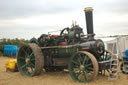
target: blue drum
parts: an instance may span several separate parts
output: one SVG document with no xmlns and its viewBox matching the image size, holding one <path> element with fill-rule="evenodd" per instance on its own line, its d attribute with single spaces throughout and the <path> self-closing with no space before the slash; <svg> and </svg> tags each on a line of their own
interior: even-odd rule
<svg viewBox="0 0 128 85">
<path fill-rule="evenodd" d="M 4 56 L 16 56 L 16 55 L 18 51 L 18 46 L 16 45 L 4 45 Z"/>
</svg>

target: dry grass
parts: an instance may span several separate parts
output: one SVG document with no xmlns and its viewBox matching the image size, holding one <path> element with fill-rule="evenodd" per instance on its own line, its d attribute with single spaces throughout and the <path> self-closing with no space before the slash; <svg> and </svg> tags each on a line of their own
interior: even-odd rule
<svg viewBox="0 0 128 85">
<path fill-rule="evenodd" d="M 78 83 L 72 80 L 68 73 L 62 72 L 52 72 L 50 73 L 42 72 L 40 76 L 31 77 L 27 77 L 22 75 L 18 72 L 6 72 L 5 69 L 4 65 L 5 63 L 9 58 L 5 57 L 0 57 L 0 85 L 86 85 L 82 83 Z M 107 80 L 107 77 L 103 76 L 99 76 L 94 80 L 88 83 L 85 84 L 88 85 L 128 85 L 128 75 L 123 75 L 125 74 L 120 73 L 120 78 L 117 80 Z"/>
</svg>

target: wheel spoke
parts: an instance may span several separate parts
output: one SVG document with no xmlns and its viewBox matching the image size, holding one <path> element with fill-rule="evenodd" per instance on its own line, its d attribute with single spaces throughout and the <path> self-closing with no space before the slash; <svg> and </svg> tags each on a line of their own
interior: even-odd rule
<svg viewBox="0 0 128 85">
<path fill-rule="evenodd" d="M 81 54 L 79 52 L 79 57 L 82 62 L 83 60 Z"/>
<path fill-rule="evenodd" d="M 31 69 L 33 73 L 34 64 L 30 63 Z"/>
<path fill-rule="evenodd" d="M 87 82 L 88 80 L 88 72 L 87 74 L 85 70 L 84 75 L 84 77 Z"/>
<path fill-rule="evenodd" d="M 83 71 L 80 75 L 79 80 L 80 78 L 80 81 L 83 76 Z"/>
<path fill-rule="evenodd" d="M 34 57 L 32 60 L 31 58 L 31 61 L 35 61 Z"/>
<path fill-rule="evenodd" d="M 109 56 L 107 51 L 105 57 L 107 59 L 108 59 L 108 55 Z"/>
<path fill-rule="evenodd" d="M 33 51 L 29 56 L 31 57 L 33 53 Z"/>
<path fill-rule="evenodd" d="M 28 52 L 27 57 L 30 58 L 31 53 L 28 49 Z"/>
<path fill-rule="evenodd" d="M 31 66 L 32 73 L 34 71 L 32 67 Z"/>
<path fill-rule="evenodd" d="M 81 74 L 80 69 L 78 72 L 74 72 L 77 76 L 77 77 Z"/>
<path fill-rule="evenodd" d="M 23 57 L 19 57 L 19 59 L 25 60 L 25 58 Z"/>
<path fill-rule="evenodd" d="M 34 70 L 33 69 L 34 67 L 31 62 L 30 64 L 29 62 L 28 67 L 29 69 L 27 71 L 28 73 L 32 73 Z"/>
<path fill-rule="evenodd" d="M 73 63 L 79 65 L 80 65 L 80 64 L 73 60 L 72 61 Z"/>
<path fill-rule="evenodd" d="M 105 57 L 107 57 L 106 60 L 112 59 L 111 58 L 111 56 L 109 55 L 107 56 Z"/>
<path fill-rule="evenodd" d="M 89 60 L 89 58 L 87 58 L 86 63 L 87 64 Z"/>
<path fill-rule="evenodd" d="M 85 63 L 85 59 L 86 61 L 87 56 L 84 57 L 83 66 Z"/>
<path fill-rule="evenodd" d="M 32 63 L 29 64 L 33 67 L 36 66 Z"/>
<path fill-rule="evenodd" d="M 25 54 L 25 56 L 28 56 L 27 51 L 29 48 L 24 49 L 26 48 L 23 49 L 23 50 Z"/>
<path fill-rule="evenodd" d="M 92 65 L 92 63 L 88 64 L 86 66 L 86 64 L 83 66 L 87 67 Z"/>
<path fill-rule="evenodd" d="M 25 54 L 26 57 L 27 54 L 24 48 L 22 49 Z"/>
<path fill-rule="evenodd" d="M 104 60 L 107 60 L 108 59 L 108 56 L 107 55 L 105 55 L 105 59 Z M 107 54 L 107 53 L 106 53 Z"/>
<path fill-rule="evenodd" d="M 80 60 L 80 58 L 78 58 L 78 62 L 79 62 L 81 66 L 82 64 Z"/>
<path fill-rule="evenodd" d="M 22 69 L 26 67 L 28 65 L 26 64 L 20 67 L 22 68 Z"/>
<path fill-rule="evenodd" d="M 28 67 L 32 68 L 31 67 L 31 64 L 29 62 Z"/>
<path fill-rule="evenodd" d="M 93 70 L 93 68 L 91 67 L 86 68 L 89 70 Z"/>
<path fill-rule="evenodd" d="M 85 70 L 88 74 L 90 71 L 85 68 Z"/>
<path fill-rule="evenodd" d="M 103 54 L 102 60 L 105 60 L 106 58 L 107 57 Z"/>
</svg>

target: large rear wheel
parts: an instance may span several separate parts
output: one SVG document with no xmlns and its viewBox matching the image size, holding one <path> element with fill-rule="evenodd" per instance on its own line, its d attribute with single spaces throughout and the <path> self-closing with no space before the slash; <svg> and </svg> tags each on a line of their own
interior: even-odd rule
<svg viewBox="0 0 128 85">
<path fill-rule="evenodd" d="M 37 45 L 33 43 L 30 44 L 26 44 L 20 47 L 17 58 L 17 62 L 18 68 L 21 74 L 28 76 L 32 76 L 39 75 L 41 73 L 43 65 L 44 65 L 44 63 L 43 59 L 44 61 L 43 54 L 40 47 Z"/>
<path fill-rule="evenodd" d="M 84 51 L 80 51 L 78 52 L 71 57 L 69 64 L 69 73 L 73 80 L 80 82 L 85 83 L 93 79 L 97 76 L 98 72 L 98 64 L 96 59 L 91 53 Z"/>
</svg>

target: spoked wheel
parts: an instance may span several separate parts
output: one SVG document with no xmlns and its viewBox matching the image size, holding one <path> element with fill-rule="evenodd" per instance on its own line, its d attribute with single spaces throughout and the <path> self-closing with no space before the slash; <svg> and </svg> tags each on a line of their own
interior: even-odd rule
<svg viewBox="0 0 128 85">
<path fill-rule="evenodd" d="M 69 70 L 69 73 L 73 80 L 80 82 L 85 83 L 93 79 L 97 76 L 98 72 L 98 64 L 96 59 L 91 53 L 84 51 L 79 51 L 78 53 L 74 54 L 71 58 L 69 64 L 69 68 L 68 66 Z"/>
<path fill-rule="evenodd" d="M 104 54 L 101 56 L 100 61 L 110 60 L 112 57 L 112 52 L 108 51 L 110 50 L 105 50 Z"/>
<path fill-rule="evenodd" d="M 128 64 L 121 63 L 120 68 L 120 70 L 123 72 L 121 73 L 128 74 Z"/>
<path fill-rule="evenodd" d="M 107 61 L 113 59 L 117 59 L 117 56 L 112 54 L 112 52 L 108 50 L 105 50 L 104 54 L 100 57 L 100 61 Z M 113 69 L 117 68 L 117 66 L 111 66 L 111 70 L 110 67 L 110 65 L 107 69 L 107 66 L 104 70 L 103 68 L 104 72 L 105 75 L 105 70 L 107 70 L 109 72 Z M 117 64 L 117 61 L 112 61 L 112 64 Z M 112 71 L 115 73 L 117 71 Z M 102 73 L 102 70 L 101 71 Z"/>
<path fill-rule="evenodd" d="M 32 76 L 39 75 L 41 73 L 43 65 L 44 65 L 44 63 L 43 58 L 44 60 L 42 52 L 40 47 L 33 43 L 29 44 L 26 44 L 22 46 L 19 50 L 17 60 L 18 68 L 21 74 L 28 76 Z"/>
</svg>

